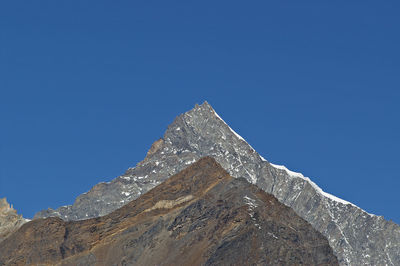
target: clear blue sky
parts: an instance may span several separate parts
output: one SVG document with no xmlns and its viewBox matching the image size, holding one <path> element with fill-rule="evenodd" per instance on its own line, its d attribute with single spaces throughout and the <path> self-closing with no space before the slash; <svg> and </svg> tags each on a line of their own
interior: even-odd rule
<svg viewBox="0 0 400 266">
<path fill-rule="evenodd" d="M 7 197 L 17 210 L 28 218 L 41 209 L 73 203 L 74 198 L 101 181 L 109 181 L 143 159 L 152 142 L 160 137 L 176 116 L 207 100 L 233 129 L 241 135 L 265 158 L 308 176 L 326 191 L 358 205 L 368 211 L 400 223 L 400 172 L 399 168 L 400 132 L 400 36 L 399 1 L 317 1 L 16 1 L 1 1 L 0 9 L 0 197 Z"/>
</svg>

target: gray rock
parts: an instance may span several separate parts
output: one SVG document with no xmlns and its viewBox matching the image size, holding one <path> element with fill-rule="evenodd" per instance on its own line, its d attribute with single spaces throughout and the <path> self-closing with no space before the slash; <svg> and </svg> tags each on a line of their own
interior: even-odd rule
<svg viewBox="0 0 400 266">
<path fill-rule="evenodd" d="M 35 220 L 26 224 L 0 244 L 0 265 L 58 265 L 62 266 L 91 265 L 103 266 L 116 265 L 294 265 L 311 265 L 328 266 L 339 265 L 326 238 L 291 209 L 278 201 L 274 196 L 251 184 L 245 178 L 232 178 L 212 157 L 204 157 L 199 160 L 146 193 L 117 210 L 107 215 L 91 219 L 66 222 L 57 217 Z"/>
<path fill-rule="evenodd" d="M 353 204 L 339 199 L 324 192 L 310 180 L 302 175 L 288 170 L 282 166 L 273 165 L 264 159 L 242 138 L 233 131 L 215 112 L 209 104 L 205 103 L 177 117 L 173 123 L 169 126 L 162 139 L 155 142 L 142 162 L 138 163 L 136 167 L 128 169 L 125 174 L 108 183 L 101 183 L 95 186 L 88 192 L 79 196 L 73 205 L 61 207 L 56 210 L 49 209 L 36 214 L 34 218 L 57 216 L 65 220 L 78 220 L 105 215 L 131 201 L 172 175 L 177 173 L 198 159 L 205 156 L 213 156 L 234 178 L 242 177 L 278 198 L 279 201 L 292 208 L 303 218 L 313 225 L 319 232 L 326 236 L 341 265 L 400 265 L 400 227 L 391 221 L 387 221 L 382 217 L 369 214 Z"/>
</svg>

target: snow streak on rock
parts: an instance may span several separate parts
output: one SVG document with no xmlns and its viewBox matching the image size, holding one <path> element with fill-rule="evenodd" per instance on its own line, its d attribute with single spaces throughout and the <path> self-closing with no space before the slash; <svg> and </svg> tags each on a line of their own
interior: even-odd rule
<svg viewBox="0 0 400 266">
<path fill-rule="evenodd" d="M 322 191 L 313 181 L 299 173 L 292 172 L 285 167 L 271 164 L 257 153 L 251 146 L 222 120 L 207 102 L 179 116 L 175 120 L 168 128 L 162 138 L 153 144 L 145 159 L 135 167 L 128 169 L 126 173 L 108 183 L 101 183 L 95 186 L 88 192 L 78 197 L 73 205 L 61 207 L 57 211 L 49 209 L 38 213 L 36 217 L 58 216 L 66 220 L 77 220 L 104 215 L 120 207 L 149 190 L 167 178 L 183 169 L 200 158 L 206 156 L 211 156 L 235 178 L 242 177 L 278 198 L 279 201 L 292 208 L 301 216 L 327 237 L 341 265 L 400 265 L 400 227 L 394 223 L 386 220 L 379 216 L 371 215 L 352 204 Z"/>
</svg>

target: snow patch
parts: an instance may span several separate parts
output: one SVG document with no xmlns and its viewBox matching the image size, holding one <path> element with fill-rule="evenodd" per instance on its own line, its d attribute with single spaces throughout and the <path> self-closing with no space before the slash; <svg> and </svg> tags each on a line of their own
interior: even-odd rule
<svg viewBox="0 0 400 266">
<path fill-rule="evenodd" d="M 274 234 L 270 232 L 267 232 L 269 235 L 276 239 L 278 239 L 278 237 Z"/>
<path fill-rule="evenodd" d="M 195 162 L 196 161 L 195 157 L 193 160 L 189 161 L 188 161 L 184 164 L 189 165 Z"/>
<path fill-rule="evenodd" d="M 251 198 L 246 195 L 245 197 L 244 195 L 245 204 L 248 205 L 249 214 L 251 218 L 255 223 L 254 223 L 256 227 L 260 230 L 261 230 L 261 228 L 259 224 L 257 222 L 256 218 L 254 216 L 254 210 L 258 205 L 254 202 L 256 202 L 256 200 Z"/>
<path fill-rule="evenodd" d="M 245 197 L 244 195 L 244 198 L 246 202 L 246 204 L 250 207 L 248 208 L 253 209 L 258 206 L 255 202 L 256 202 L 256 200 L 251 198 L 246 195 Z"/>
</svg>

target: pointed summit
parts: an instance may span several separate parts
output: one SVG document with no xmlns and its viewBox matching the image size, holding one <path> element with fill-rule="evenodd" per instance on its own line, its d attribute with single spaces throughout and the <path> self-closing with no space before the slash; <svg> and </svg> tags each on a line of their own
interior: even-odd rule
<svg viewBox="0 0 400 266">
<path fill-rule="evenodd" d="M 210 111 L 214 111 L 215 113 L 215 111 L 211 105 L 206 101 L 204 101 L 200 106 L 205 109 L 209 109 Z"/>
<path fill-rule="evenodd" d="M 109 183 L 101 183 L 95 186 L 88 192 L 78 197 L 72 206 L 65 206 L 55 210 L 48 209 L 39 213 L 34 217 L 58 216 L 65 220 L 78 220 L 105 215 L 133 200 L 202 157 L 209 156 L 213 158 L 233 177 L 238 178 L 242 177 L 269 193 L 273 194 L 279 201 L 292 208 L 301 216 L 327 237 L 339 260 L 342 265 L 400 265 L 400 230 L 399 226 L 380 217 L 369 214 L 356 206 L 322 191 L 319 187 L 308 178 L 299 173 L 292 172 L 285 167 L 271 164 L 258 154 L 245 140 L 229 127 L 208 103 L 204 102 L 185 113 L 178 116 L 167 129 L 162 139 L 155 143 L 144 160 Z"/>
<path fill-rule="evenodd" d="M 205 117 L 209 116 L 210 118 L 214 116 L 216 116 L 219 118 L 220 118 L 212 106 L 206 101 L 205 101 L 201 104 L 195 104 L 194 108 L 190 110 L 183 114 L 181 115 L 196 113 L 202 113 L 204 117 Z"/>
<path fill-rule="evenodd" d="M 16 211 L 17 210 L 14 210 L 12 205 L 11 205 L 7 202 L 6 198 L 1 198 L 0 201 L 0 242 L 2 241 L 19 228 L 23 224 L 28 221 L 21 216 L 23 215 L 18 215 Z"/>
<path fill-rule="evenodd" d="M 206 100 L 201 104 L 200 105 L 196 103 L 194 108 L 193 109 L 199 108 L 200 107 L 204 108 L 205 107 L 213 109 L 212 108 L 211 106 Z"/>
</svg>

